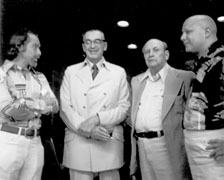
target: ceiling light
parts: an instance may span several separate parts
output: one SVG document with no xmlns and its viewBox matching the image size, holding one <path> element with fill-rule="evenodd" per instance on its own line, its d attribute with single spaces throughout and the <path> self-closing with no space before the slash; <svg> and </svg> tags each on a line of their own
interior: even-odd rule
<svg viewBox="0 0 224 180">
<path fill-rule="evenodd" d="M 119 27 L 128 27 L 129 25 L 128 21 L 122 20 L 120 21 L 118 21 L 117 24 Z"/>
<path fill-rule="evenodd" d="M 224 22 L 224 16 L 221 16 L 216 19 L 220 22 Z"/>
<path fill-rule="evenodd" d="M 135 44 L 130 44 L 126 47 L 128 47 L 128 49 L 137 49 L 137 45 Z"/>
</svg>

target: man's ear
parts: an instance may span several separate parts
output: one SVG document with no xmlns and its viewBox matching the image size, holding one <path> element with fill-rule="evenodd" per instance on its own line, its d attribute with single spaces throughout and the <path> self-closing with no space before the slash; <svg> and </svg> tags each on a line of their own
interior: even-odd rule
<svg viewBox="0 0 224 180">
<path fill-rule="evenodd" d="M 103 42 L 104 44 L 104 51 L 106 51 L 108 46 L 107 42 Z"/>
<path fill-rule="evenodd" d="M 86 52 L 86 48 L 83 42 L 82 45 L 83 52 Z"/>
<path fill-rule="evenodd" d="M 166 61 L 168 61 L 170 54 L 168 50 L 165 50 L 165 57 Z"/>
<path fill-rule="evenodd" d="M 208 27 L 206 27 L 205 30 L 205 36 L 206 38 L 210 37 L 211 33 L 211 29 Z"/>
</svg>

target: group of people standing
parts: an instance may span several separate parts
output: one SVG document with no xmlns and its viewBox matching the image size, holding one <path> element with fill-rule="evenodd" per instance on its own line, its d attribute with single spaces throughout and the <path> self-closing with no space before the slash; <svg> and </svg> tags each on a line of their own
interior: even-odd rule
<svg viewBox="0 0 224 180">
<path fill-rule="evenodd" d="M 224 46 L 218 41 L 216 23 L 212 18 L 206 15 L 195 15 L 190 17 L 183 23 L 181 39 L 187 52 L 196 54 L 194 72 L 172 68 L 167 62 L 169 58 L 168 44 L 162 40 L 154 38 L 147 41 L 142 49 L 143 54 L 147 68 L 146 71 L 132 78 L 130 86 L 127 80 L 125 69 L 106 60 L 103 55 L 107 48 L 107 44 L 104 33 L 96 28 L 83 33 L 83 41 L 82 48 L 86 55 L 84 61 L 70 66 L 66 68 L 60 89 L 60 100 L 57 99 L 52 91 L 46 78 L 43 74 L 34 70 L 41 54 L 39 37 L 35 33 L 25 30 L 18 32 L 12 36 L 7 53 L 8 57 L 1 66 L 0 75 L 0 180 L 40 180 L 43 166 L 44 155 L 39 132 L 41 125 L 41 114 L 58 113 L 60 104 L 60 116 L 66 125 L 64 145 L 63 165 L 69 169 L 70 180 L 92 180 L 97 177 L 101 180 L 120 180 L 119 170 L 124 164 L 124 140 L 125 142 L 123 123 L 127 118 L 131 120 L 131 135 L 130 179 L 153 180 L 222 180 L 224 176 Z M 139 168 L 141 177 L 135 176 Z"/>
</svg>

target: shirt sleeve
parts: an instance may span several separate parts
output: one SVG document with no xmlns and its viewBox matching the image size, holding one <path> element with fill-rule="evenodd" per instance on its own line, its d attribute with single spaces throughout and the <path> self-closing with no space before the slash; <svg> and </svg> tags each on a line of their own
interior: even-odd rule
<svg viewBox="0 0 224 180">
<path fill-rule="evenodd" d="M 39 104 L 39 105 L 43 107 L 40 107 L 40 109 L 44 109 L 45 108 L 50 109 L 48 110 L 54 113 L 57 113 L 59 109 L 59 106 L 58 101 L 48 82 L 47 78 L 42 73 L 38 75 L 38 77 L 42 85 L 42 87 L 40 99 L 41 100 Z"/>
</svg>

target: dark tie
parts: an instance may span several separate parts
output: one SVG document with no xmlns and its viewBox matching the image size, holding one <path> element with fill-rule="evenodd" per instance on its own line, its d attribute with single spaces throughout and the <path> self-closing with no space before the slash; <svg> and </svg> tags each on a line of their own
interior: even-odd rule
<svg viewBox="0 0 224 180">
<path fill-rule="evenodd" d="M 99 71 L 97 65 L 95 63 L 92 67 L 92 76 L 93 80 L 94 80 Z"/>
</svg>

